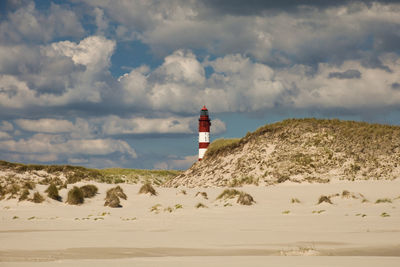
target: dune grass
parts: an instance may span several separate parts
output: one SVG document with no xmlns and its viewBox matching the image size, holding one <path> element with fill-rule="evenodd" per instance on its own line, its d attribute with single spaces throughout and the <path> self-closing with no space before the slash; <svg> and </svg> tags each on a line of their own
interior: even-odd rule
<svg viewBox="0 0 400 267">
<path fill-rule="evenodd" d="M 90 198 L 94 197 L 97 193 L 98 192 L 98 188 L 94 185 L 90 184 L 82 186 L 80 188 L 82 191 L 85 199 L 86 198 Z"/>
<path fill-rule="evenodd" d="M 331 204 L 333 204 L 329 196 L 321 195 L 318 201 L 318 204 L 320 204 L 324 202 Z"/>
<path fill-rule="evenodd" d="M 292 204 L 297 203 L 301 203 L 301 201 L 297 198 L 293 198 L 291 199 L 291 203 L 294 203 Z"/>
<path fill-rule="evenodd" d="M 71 205 L 79 205 L 84 203 L 84 196 L 83 192 L 79 187 L 75 186 L 68 192 L 68 194 L 66 203 L 67 203 Z"/>
<path fill-rule="evenodd" d="M 116 186 L 116 187 L 110 189 L 106 192 L 106 196 L 104 206 L 108 206 L 114 208 L 118 208 L 123 206 L 120 203 L 120 198 L 126 200 L 127 198 L 126 194 L 124 193 L 122 188 L 120 186 Z"/>
<path fill-rule="evenodd" d="M 50 184 L 46 190 L 44 191 L 46 192 L 48 197 L 55 200 L 60 201 L 61 201 L 61 196 L 60 196 L 56 185 L 54 184 Z"/>
<path fill-rule="evenodd" d="M 251 205 L 255 202 L 253 198 L 250 194 L 244 192 L 240 192 L 239 196 L 237 200 L 237 203 L 241 205 L 247 205 L 247 206 Z"/>
<path fill-rule="evenodd" d="M 31 200 L 32 202 L 37 203 L 41 203 L 45 200 L 43 196 L 38 192 L 35 192 Z"/>
<path fill-rule="evenodd" d="M 203 197 L 203 198 L 207 200 L 208 198 L 208 196 L 206 192 L 200 192 L 200 191 L 196 193 L 195 196 L 196 197 L 199 195 Z"/>
<path fill-rule="evenodd" d="M 380 198 L 382 199 L 377 199 L 375 203 L 377 204 L 382 203 L 392 203 L 392 200 L 388 198 Z"/>
<path fill-rule="evenodd" d="M 30 194 L 29 190 L 25 188 L 22 192 L 20 196 L 18 201 L 23 201 L 28 199 Z"/>
<path fill-rule="evenodd" d="M 195 208 L 199 209 L 200 208 L 209 208 L 207 206 L 202 203 L 199 202 L 199 203 L 195 205 Z"/>
<path fill-rule="evenodd" d="M 235 198 L 235 197 L 240 195 L 240 191 L 239 191 L 235 189 L 226 189 L 216 198 L 217 200 L 222 199 L 230 199 Z"/>
<path fill-rule="evenodd" d="M 146 183 L 142 185 L 138 193 L 141 194 L 149 194 L 153 196 L 156 196 L 158 194 L 156 190 L 154 188 L 150 183 Z"/>
<path fill-rule="evenodd" d="M 231 150 L 239 146 L 240 141 L 241 139 L 239 138 L 225 139 L 221 138 L 223 139 L 218 139 L 212 142 L 207 149 L 205 156 L 205 159 L 214 155 L 227 151 Z"/>
</svg>

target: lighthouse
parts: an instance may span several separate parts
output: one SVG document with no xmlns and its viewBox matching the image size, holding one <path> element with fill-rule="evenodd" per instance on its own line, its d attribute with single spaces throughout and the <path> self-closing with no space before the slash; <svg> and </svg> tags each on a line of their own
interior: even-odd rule
<svg viewBox="0 0 400 267">
<path fill-rule="evenodd" d="M 204 105 L 200 112 L 199 125 L 199 156 L 198 161 L 202 160 L 208 147 L 210 142 L 209 140 L 210 140 L 209 136 L 211 123 L 208 115 L 208 111 L 205 105 Z"/>
</svg>

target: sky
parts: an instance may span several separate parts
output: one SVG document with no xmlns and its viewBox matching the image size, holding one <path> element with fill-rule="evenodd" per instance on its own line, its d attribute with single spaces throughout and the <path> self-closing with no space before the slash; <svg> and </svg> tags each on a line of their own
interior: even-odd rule
<svg viewBox="0 0 400 267">
<path fill-rule="evenodd" d="M 315 117 L 320 118 L 334 118 L 400 125 L 400 3 L 396 1 L 354 1 L 282 0 L 278 1 L 200 0 L 82 0 L 58 1 L 0 0 L 0 159 L 15 162 L 49 164 L 68 164 L 99 168 L 117 167 L 153 169 L 186 169 L 197 160 L 198 146 L 197 126 L 200 109 L 206 104 L 212 121 L 210 139 L 241 137 L 263 125 L 289 118 Z"/>
</svg>

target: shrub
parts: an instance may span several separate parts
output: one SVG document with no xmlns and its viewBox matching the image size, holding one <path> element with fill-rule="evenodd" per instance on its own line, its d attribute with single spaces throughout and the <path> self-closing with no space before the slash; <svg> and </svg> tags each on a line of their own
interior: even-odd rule
<svg viewBox="0 0 400 267">
<path fill-rule="evenodd" d="M 120 204 L 120 200 L 114 190 L 112 193 L 108 194 L 105 200 L 104 206 L 108 206 L 112 208 L 116 208 L 123 207 Z"/>
<path fill-rule="evenodd" d="M 32 199 L 31 200 L 32 202 L 37 203 L 42 203 L 44 200 L 43 196 L 38 192 L 35 192 Z"/>
<path fill-rule="evenodd" d="M 112 188 L 107 191 L 105 201 L 106 199 L 104 206 L 108 206 L 113 208 L 122 207 L 122 205 L 120 205 L 120 200 L 119 198 L 127 199 L 127 195 L 123 192 L 123 189 L 119 186 Z"/>
<path fill-rule="evenodd" d="M 14 198 L 15 198 L 15 194 L 16 196 L 19 192 L 21 188 L 20 187 L 18 184 L 14 184 L 14 183 L 10 185 L 9 185 L 4 193 L 6 194 L 9 193 L 10 195 L 9 199 Z"/>
<path fill-rule="evenodd" d="M 75 186 L 68 192 L 68 194 L 67 201 L 65 201 L 69 204 L 74 205 L 78 205 L 84 203 L 84 196 L 83 192 L 79 187 Z"/>
<path fill-rule="evenodd" d="M 296 198 L 292 198 L 291 201 L 291 203 L 301 203 L 301 201 L 300 200 Z"/>
<path fill-rule="evenodd" d="M 219 199 L 230 199 L 234 198 L 239 195 L 240 195 L 240 191 L 239 191 L 235 189 L 226 189 L 216 198 Z"/>
<path fill-rule="evenodd" d="M 251 205 L 255 202 L 253 198 L 250 194 L 243 192 L 241 192 L 237 200 L 237 204 L 238 203 L 242 205 Z"/>
<path fill-rule="evenodd" d="M 342 198 L 350 198 L 351 195 L 349 191 L 347 190 L 343 190 L 342 194 Z"/>
<path fill-rule="evenodd" d="M 34 182 L 25 182 L 23 186 L 23 188 L 31 190 L 33 190 L 36 186 Z"/>
<path fill-rule="evenodd" d="M 24 189 L 20 197 L 19 196 L 19 201 L 23 201 L 28 199 L 29 195 L 30 194 L 28 189 Z"/>
<path fill-rule="evenodd" d="M 127 198 L 126 194 L 124 193 L 122 188 L 119 186 L 112 188 L 108 190 L 106 194 L 107 194 L 106 197 L 107 198 L 112 195 L 114 194 L 115 195 L 118 197 L 123 199 L 126 200 Z"/>
<path fill-rule="evenodd" d="M 208 199 L 208 196 L 206 192 L 197 192 L 195 196 L 196 198 L 199 194 L 200 195 L 205 199 Z"/>
<path fill-rule="evenodd" d="M 321 195 L 318 201 L 318 204 L 320 204 L 324 202 L 326 202 L 330 204 L 332 204 L 330 197 L 322 195 Z"/>
<path fill-rule="evenodd" d="M 58 190 L 56 186 L 57 185 L 51 184 L 50 184 L 48 188 L 44 191 L 46 192 L 48 197 L 55 200 L 60 201 L 61 201 L 61 196 L 60 198 Z"/>
<path fill-rule="evenodd" d="M 90 198 L 94 197 L 97 193 L 98 192 L 98 188 L 94 185 L 90 184 L 89 185 L 85 185 L 81 187 L 80 187 L 83 192 L 85 198 Z"/>
<path fill-rule="evenodd" d="M 150 183 L 146 183 L 143 185 L 142 186 L 139 191 L 139 194 L 145 194 L 149 193 L 151 195 L 155 195 L 153 196 L 157 195 L 157 193 L 155 189 L 154 189 Z"/>
<path fill-rule="evenodd" d="M 195 206 L 198 210 L 198 208 L 209 208 L 207 206 L 201 203 L 199 203 Z"/>
<path fill-rule="evenodd" d="M 377 204 L 380 203 L 392 203 L 391 199 L 387 198 L 382 198 L 384 199 L 377 199 L 375 203 Z"/>
</svg>

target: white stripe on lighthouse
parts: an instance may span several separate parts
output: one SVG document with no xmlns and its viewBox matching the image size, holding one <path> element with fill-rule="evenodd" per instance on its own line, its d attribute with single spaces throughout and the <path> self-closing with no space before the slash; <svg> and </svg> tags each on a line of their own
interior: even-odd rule
<svg viewBox="0 0 400 267">
<path fill-rule="evenodd" d="M 199 159 L 202 159 L 204 156 L 207 149 L 205 148 L 200 148 L 199 151 Z"/>
<path fill-rule="evenodd" d="M 199 132 L 199 143 L 209 143 L 209 132 Z"/>
</svg>

